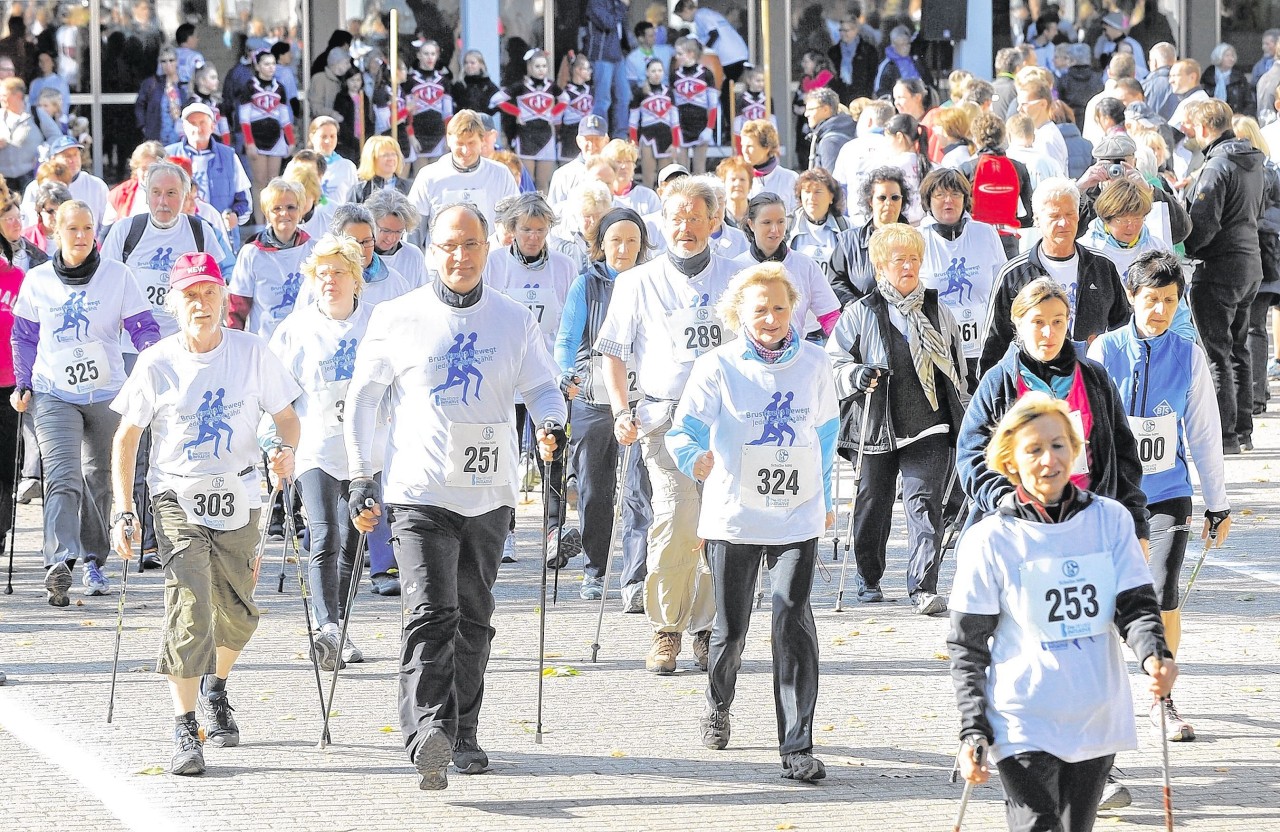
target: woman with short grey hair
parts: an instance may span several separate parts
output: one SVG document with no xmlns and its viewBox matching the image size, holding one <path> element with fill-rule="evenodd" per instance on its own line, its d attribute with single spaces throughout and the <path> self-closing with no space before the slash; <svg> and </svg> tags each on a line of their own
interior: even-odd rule
<svg viewBox="0 0 1280 832">
<path fill-rule="evenodd" d="M 392 189 L 382 189 L 369 197 L 363 204 L 373 218 L 375 233 L 375 251 L 389 266 L 402 274 L 412 288 L 418 288 L 430 282 L 423 251 L 407 239 L 419 227 L 421 216 L 417 209 L 404 194 Z"/>
</svg>

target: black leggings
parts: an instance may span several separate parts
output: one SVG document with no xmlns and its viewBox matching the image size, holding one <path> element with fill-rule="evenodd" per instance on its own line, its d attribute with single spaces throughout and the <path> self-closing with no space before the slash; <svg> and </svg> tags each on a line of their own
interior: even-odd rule
<svg viewBox="0 0 1280 832">
<path fill-rule="evenodd" d="M 1020 752 L 997 763 L 1006 797 L 1006 818 L 1010 832 L 1090 832 L 1093 827 L 1102 793 L 1114 759 L 1111 755 L 1070 764 L 1045 751 Z"/>
<path fill-rule="evenodd" d="M 15 485 L 15 459 L 17 451 L 17 438 L 20 414 L 9 405 L 9 398 L 15 387 L 0 387 L 0 396 L 4 397 L 0 404 L 0 535 L 3 539 L 0 551 L 7 551 L 8 543 L 7 537 L 13 518 Z"/>
<path fill-rule="evenodd" d="M 1149 539 L 1149 567 L 1162 612 L 1178 609 L 1180 599 L 1181 571 L 1189 538 L 1192 501 L 1191 497 L 1179 497 L 1148 504 L 1150 532 Z"/>
</svg>

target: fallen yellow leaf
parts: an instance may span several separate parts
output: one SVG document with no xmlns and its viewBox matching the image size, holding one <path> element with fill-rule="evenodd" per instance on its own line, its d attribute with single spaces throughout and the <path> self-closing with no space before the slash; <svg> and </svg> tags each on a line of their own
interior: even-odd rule
<svg viewBox="0 0 1280 832">
<path fill-rule="evenodd" d="M 152 765 L 139 770 L 135 774 L 144 775 L 159 775 L 164 773 L 165 771 L 164 767 L 157 765 Z"/>
<path fill-rule="evenodd" d="M 619 749 L 612 749 L 610 752 L 610 756 L 616 758 L 621 758 L 626 756 L 625 752 Z"/>
<path fill-rule="evenodd" d="M 379 730 L 383 733 L 394 733 L 395 729 L 392 725 L 383 725 Z"/>
</svg>

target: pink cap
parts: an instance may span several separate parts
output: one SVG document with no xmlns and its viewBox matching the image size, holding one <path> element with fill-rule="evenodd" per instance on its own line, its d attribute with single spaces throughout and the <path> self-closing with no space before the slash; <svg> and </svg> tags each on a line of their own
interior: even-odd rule
<svg viewBox="0 0 1280 832">
<path fill-rule="evenodd" d="M 199 252 L 185 254 L 178 258 L 171 270 L 169 285 L 169 289 L 181 291 L 197 283 L 206 281 L 222 285 L 226 285 L 219 266 L 210 254 Z"/>
</svg>

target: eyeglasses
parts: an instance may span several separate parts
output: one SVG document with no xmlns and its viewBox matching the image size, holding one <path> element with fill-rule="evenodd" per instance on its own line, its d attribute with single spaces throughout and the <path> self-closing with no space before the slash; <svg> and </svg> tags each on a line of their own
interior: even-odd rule
<svg viewBox="0 0 1280 832">
<path fill-rule="evenodd" d="M 481 241 L 471 240 L 461 243 L 432 243 L 433 246 L 451 256 L 460 250 L 469 255 L 478 253 L 487 245 L 487 241 Z"/>
<path fill-rule="evenodd" d="M 357 239 L 356 241 L 362 248 L 375 246 L 375 240 L 371 238 Z"/>
<path fill-rule="evenodd" d="M 323 280 L 340 277 L 350 277 L 351 274 L 349 270 L 341 268 L 318 268 L 315 273 L 316 277 Z"/>
<path fill-rule="evenodd" d="M 406 233 L 406 229 L 402 228 L 397 230 L 378 226 L 377 229 L 378 234 L 389 235 L 393 235 L 396 237 L 401 237 Z"/>
<path fill-rule="evenodd" d="M 881 202 L 889 201 L 892 202 L 900 202 L 903 198 L 901 194 L 895 194 L 891 195 L 879 194 L 874 197 L 874 201 Z"/>
</svg>

